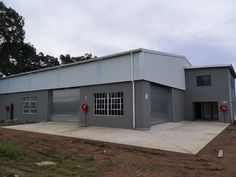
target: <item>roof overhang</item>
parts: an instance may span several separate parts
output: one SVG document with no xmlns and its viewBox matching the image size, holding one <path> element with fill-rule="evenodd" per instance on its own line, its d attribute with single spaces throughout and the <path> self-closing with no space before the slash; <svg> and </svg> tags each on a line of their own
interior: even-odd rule
<svg viewBox="0 0 236 177">
<path fill-rule="evenodd" d="M 229 69 L 231 74 L 233 77 L 234 78 L 236 78 L 236 73 L 232 64 L 228 64 L 224 65 L 212 65 L 198 66 L 189 67 L 185 68 L 185 70 L 189 70 L 202 69 L 207 69 L 222 68 L 227 68 Z"/>
</svg>

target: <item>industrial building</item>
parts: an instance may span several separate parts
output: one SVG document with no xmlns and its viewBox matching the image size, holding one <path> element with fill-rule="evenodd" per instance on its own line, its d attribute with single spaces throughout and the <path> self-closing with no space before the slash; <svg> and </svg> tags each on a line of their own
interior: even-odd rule
<svg viewBox="0 0 236 177">
<path fill-rule="evenodd" d="M 5 77 L 0 79 L 0 120 L 26 122 L 58 121 L 63 122 L 74 122 L 83 125 L 115 127 L 132 129 L 145 130 L 150 129 L 152 125 L 173 121 L 192 120 L 228 122 L 234 122 L 236 115 L 235 92 L 235 85 L 234 81 L 236 74 L 232 65 L 222 65 L 195 67 L 183 56 L 166 53 L 145 49 L 136 49 L 85 61 L 36 71 Z"/>
</svg>

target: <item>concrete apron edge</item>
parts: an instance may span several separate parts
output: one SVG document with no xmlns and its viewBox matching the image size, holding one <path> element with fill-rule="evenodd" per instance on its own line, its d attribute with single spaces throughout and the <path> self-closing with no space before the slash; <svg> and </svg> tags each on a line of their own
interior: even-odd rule
<svg viewBox="0 0 236 177">
<path fill-rule="evenodd" d="M 203 149 L 204 151 L 204 148 L 210 144 L 213 140 L 223 132 L 226 128 L 230 126 L 230 123 L 228 123 L 228 125 L 224 127 L 221 131 L 212 138 L 212 140 L 211 140 L 203 147 L 199 150 L 197 151 L 199 152 L 195 153 L 195 155 L 199 154 Z"/>
<path fill-rule="evenodd" d="M 38 132 L 30 130 L 23 130 L 7 127 L 1 127 L 6 129 L 19 131 L 28 132 L 40 134 L 50 135 L 62 137 L 69 138 L 81 141 L 84 143 L 91 144 L 97 146 L 103 146 L 114 147 L 131 151 L 137 151 L 145 153 L 149 153 L 157 155 L 163 155 L 166 153 L 164 152 L 173 153 L 187 154 L 196 155 L 199 151 L 195 153 L 179 147 L 173 144 L 171 145 L 175 146 L 181 150 L 183 150 L 182 151 L 174 151 L 166 150 L 162 149 L 154 148 L 143 146 L 130 145 L 125 143 L 116 143 L 108 141 L 97 140 L 86 138 L 77 137 L 69 135 L 62 135 L 59 133 L 48 133 Z"/>
</svg>

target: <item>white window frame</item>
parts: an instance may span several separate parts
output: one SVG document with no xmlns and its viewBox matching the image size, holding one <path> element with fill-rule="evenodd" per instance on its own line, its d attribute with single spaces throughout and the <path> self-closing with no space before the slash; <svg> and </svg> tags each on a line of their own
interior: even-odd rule
<svg viewBox="0 0 236 177">
<path fill-rule="evenodd" d="M 94 104 L 93 108 L 94 108 L 93 112 L 94 116 L 124 116 L 124 96 L 123 92 L 111 92 L 107 93 L 94 93 L 94 99 L 93 104 Z M 99 100 L 104 100 L 103 103 L 103 108 L 101 108 L 101 104 L 99 104 Z M 116 102 L 115 104 L 114 100 L 118 100 L 117 104 Z M 115 96 L 113 95 L 117 95 L 118 96 Z M 100 110 L 100 114 L 99 112 Z"/>
<path fill-rule="evenodd" d="M 95 101 L 95 110 L 100 111 L 108 112 L 107 111 L 106 106 L 106 102 L 107 98 L 103 97 L 105 98 L 96 98 Z"/>
<path fill-rule="evenodd" d="M 38 110 L 37 109 L 37 97 L 25 97 L 22 99 L 23 101 L 22 100 L 23 104 L 23 114 L 37 114 Z M 36 104 L 35 105 L 33 108 L 32 103 Z M 27 105 L 25 108 L 26 103 Z"/>
</svg>

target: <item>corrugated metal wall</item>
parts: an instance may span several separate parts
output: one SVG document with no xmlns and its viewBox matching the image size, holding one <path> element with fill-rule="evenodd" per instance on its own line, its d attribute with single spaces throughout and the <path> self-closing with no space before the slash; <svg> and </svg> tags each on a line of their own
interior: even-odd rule
<svg viewBox="0 0 236 177">
<path fill-rule="evenodd" d="M 0 94 L 7 93 L 21 92 L 28 91 L 50 89 L 56 89 L 61 88 L 76 87 L 88 85 L 93 85 L 110 83 L 121 82 L 129 81 L 131 77 L 131 64 L 130 55 L 123 55 L 125 56 L 120 56 L 113 59 L 97 60 L 96 62 L 92 62 L 53 69 L 54 70 L 48 70 L 40 72 L 18 76 L 0 80 Z"/>
<path fill-rule="evenodd" d="M 59 67 L 54 69 L 22 75 L 16 77 L 12 77 L 0 80 L 0 94 L 9 93 L 24 92 L 42 90 L 46 90 L 62 88 L 77 87 L 91 85 L 95 85 L 131 81 L 131 53 L 126 53 L 128 54 L 107 59 L 97 60 L 93 62 L 83 63 L 75 65 L 71 65 L 66 67 Z M 134 58 L 134 80 L 144 80 L 180 89 L 185 90 L 185 75 L 184 68 L 190 65 L 185 59 L 184 57 L 179 56 L 165 55 L 157 52 L 155 53 L 144 50 L 144 52 L 138 52 L 133 54 Z"/>
<path fill-rule="evenodd" d="M 185 74 L 184 67 L 188 67 L 191 65 L 183 58 L 185 57 L 179 57 L 163 55 L 159 54 L 151 53 L 144 52 L 144 57 L 141 59 L 144 60 L 140 63 L 142 63 L 143 76 L 144 80 L 150 81 L 156 83 L 167 86 L 180 89 L 185 90 Z"/>
<path fill-rule="evenodd" d="M 52 121 L 62 121 L 66 122 L 79 121 L 80 105 L 80 89 L 78 88 L 74 88 L 76 89 L 69 89 L 53 90 L 52 93 Z"/>
</svg>

